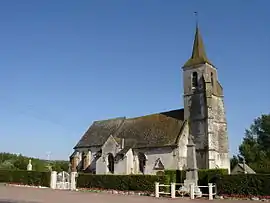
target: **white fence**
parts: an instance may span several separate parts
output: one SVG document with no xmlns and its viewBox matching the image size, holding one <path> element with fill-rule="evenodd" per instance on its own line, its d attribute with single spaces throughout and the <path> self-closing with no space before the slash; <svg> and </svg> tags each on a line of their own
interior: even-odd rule
<svg viewBox="0 0 270 203">
<path fill-rule="evenodd" d="M 200 188 L 207 188 L 208 187 L 208 195 L 207 193 L 203 193 L 202 196 L 209 196 L 209 200 L 213 200 L 213 198 L 216 194 L 217 193 L 216 189 L 216 185 L 211 184 L 213 183 L 208 183 L 208 186 L 198 186 Z"/>
<path fill-rule="evenodd" d="M 76 180 L 77 172 L 71 172 L 71 174 L 68 173 L 63 171 L 57 174 L 57 172 L 56 171 L 52 171 L 51 173 L 50 188 L 54 189 L 69 190 L 76 190 Z"/>
<path fill-rule="evenodd" d="M 160 194 L 170 195 L 172 199 L 173 198 L 176 198 L 176 186 L 178 185 L 182 186 L 185 184 L 181 183 L 171 183 L 170 185 L 160 184 L 157 181 L 155 184 L 155 197 L 160 197 Z M 209 200 L 213 200 L 214 195 L 216 195 L 216 186 L 211 183 L 209 183 L 208 186 L 198 186 L 196 187 L 203 188 L 204 188 L 208 187 L 208 193 L 203 193 L 202 196 L 208 196 L 209 198 Z M 191 199 L 195 199 L 195 188 L 194 184 L 191 184 L 190 187 L 190 192 L 185 194 L 188 194 L 189 194 Z M 164 190 L 160 190 L 160 188 L 168 188 L 168 187 L 170 188 L 170 192 L 165 192 Z M 178 190 L 179 194 L 182 194 L 182 197 L 185 193 L 183 192 L 185 191 Z"/>
</svg>

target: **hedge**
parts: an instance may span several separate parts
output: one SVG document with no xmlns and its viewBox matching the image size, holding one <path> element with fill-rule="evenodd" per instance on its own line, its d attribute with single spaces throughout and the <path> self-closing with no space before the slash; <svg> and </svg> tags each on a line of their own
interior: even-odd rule
<svg viewBox="0 0 270 203">
<path fill-rule="evenodd" d="M 217 180 L 217 185 L 218 193 L 221 195 L 240 195 L 269 196 L 270 194 L 270 175 L 260 174 L 239 174 L 235 175 L 228 175 L 220 176 Z"/>
<path fill-rule="evenodd" d="M 228 170 L 226 169 L 199 169 L 198 172 L 198 185 L 205 186 L 209 184 L 207 183 L 215 183 L 217 178 L 222 175 L 226 175 L 228 174 Z M 185 171 L 177 170 L 165 170 L 165 176 L 167 177 L 167 181 L 171 182 L 182 183 L 184 182 L 186 176 L 186 172 Z"/>
<path fill-rule="evenodd" d="M 38 186 L 42 186 L 49 187 L 50 183 L 50 172 L 40 172 L 36 171 L 16 170 L 4 170 L 0 169 L 0 182 L 5 183 L 14 183 L 21 184 Z"/>
<path fill-rule="evenodd" d="M 164 175 L 158 175 L 160 176 L 152 175 L 94 175 L 90 174 L 80 173 L 77 180 L 77 188 L 93 188 L 112 189 L 128 191 L 147 191 L 154 192 L 154 183 L 159 182 L 165 184 L 169 184 L 173 182 L 178 183 L 183 183 L 185 178 L 185 171 L 175 170 L 165 170 Z M 211 170 L 198 170 L 199 181 L 199 185 L 207 185 L 209 181 L 215 183 L 215 179 L 220 175 L 229 173 L 226 169 L 213 169 Z M 177 186 L 177 190 L 178 188 L 181 186 Z"/>
<path fill-rule="evenodd" d="M 164 176 L 150 175 L 98 175 L 86 174 L 80 173 L 77 179 L 77 187 L 80 188 L 93 188 L 112 189 L 126 191 L 145 191 L 154 192 L 155 182 L 159 182 L 162 183 L 166 182 L 166 177 Z"/>
</svg>

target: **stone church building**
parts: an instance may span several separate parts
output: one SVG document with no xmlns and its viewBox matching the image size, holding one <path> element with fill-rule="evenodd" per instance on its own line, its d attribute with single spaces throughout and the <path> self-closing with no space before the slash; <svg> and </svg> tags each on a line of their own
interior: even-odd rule
<svg viewBox="0 0 270 203">
<path fill-rule="evenodd" d="M 82 137 L 74 148 L 74 152 L 70 157 L 71 165 L 73 171 L 82 171 L 97 174 L 154 174 L 165 169 L 186 169 L 187 151 L 188 135 L 191 134 L 194 138 L 194 142 L 196 146 L 197 167 L 201 169 L 205 169 L 224 168 L 230 170 L 230 165 L 228 141 L 226 116 L 225 116 L 223 88 L 218 80 L 218 76 L 217 69 L 207 57 L 203 42 L 198 26 L 197 25 L 193 46 L 192 54 L 190 58 L 182 67 L 184 88 L 183 94 L 184 104 L 184 108 L 139 117 L 131 118 L 121 117 L 112 119 L 96 121 L 92 124 Z"/>
</svg>

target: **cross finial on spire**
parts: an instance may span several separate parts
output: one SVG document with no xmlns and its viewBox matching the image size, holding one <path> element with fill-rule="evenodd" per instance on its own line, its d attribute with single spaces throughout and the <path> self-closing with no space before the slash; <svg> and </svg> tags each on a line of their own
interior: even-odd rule
<svg viewBox="0 0 270 203">
<path fill-rule="evenodd" d="M 211 65 L 211 63 L 208 59 L 206 53 L 203 42 L 199 29 L 198 24 L 198 12 L 194 12 L 194 13 L 196 17 L 196 28 L 194 40 L 192 54 L 190 58 L 184 65 L 184 67 L 191 67 L 196 65 L 203 64 L 207 63 Z"/>
<path fill-rule="evenodd" d="M 196 10 L 194 13 L 195 17 L 196 27 L 198 27 L 199 20 L 198 16 L 198 12 Z"/>
</svg>

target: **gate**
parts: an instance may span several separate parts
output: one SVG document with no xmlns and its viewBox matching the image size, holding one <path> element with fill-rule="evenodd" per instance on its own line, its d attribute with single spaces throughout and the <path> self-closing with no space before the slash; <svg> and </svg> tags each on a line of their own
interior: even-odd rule
<svg viewBox="0 0 270 203">
<path fill-rule="evenodd" d="M 59 172 L 57 175 L 56 180 L 56 189 L 68 190 L 72 188 L 69 186 L 71 186 L 70 181 L 71 183 L 70 174 L 64 171 L 61 171 L 63 172 Z"/>
</svg>

